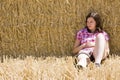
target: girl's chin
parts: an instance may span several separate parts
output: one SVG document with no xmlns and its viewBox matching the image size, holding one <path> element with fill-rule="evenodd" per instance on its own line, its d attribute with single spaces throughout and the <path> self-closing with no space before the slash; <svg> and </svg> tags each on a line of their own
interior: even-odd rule
<svg viewBox="0 0 120 80">
<path fill-rule="evenodd" d="M 94 29 L 88 28 L 90 31 L 94 31 Z"/>
<path fill-rule="evenodd" d="M 87 28 L 90 30 L 94 30 L 94 28 L 90 27 Z"/>
<path fill-rule="evenodd" d="M 90 30 L 94 30 L 92 28 L 88 28 Z"/>
</svg>

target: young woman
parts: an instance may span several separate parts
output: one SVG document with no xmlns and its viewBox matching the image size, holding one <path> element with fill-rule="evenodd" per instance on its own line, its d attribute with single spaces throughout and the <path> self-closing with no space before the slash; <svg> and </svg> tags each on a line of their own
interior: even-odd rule
<svg viewBox="0 0 120 80">
<path fill-rule="evenodd" d="M 77 34 L 73 50 L 74 55 L 75 54 L 77 54 L 78 60 L 78 61 L 77 65 L 82 67 L 86 67 L 88 63 L 87 64 L 87 59 L 91 59 L 89 58 L 93 57 L 95 61 L 95 65 L 98 67 L 100 67 L 101 63 L 101 60 L 106 58 L 109 54 L 109 45 L 108 41 L 109 39 L 108 35 L 103 29 L 101 25 L 101 19 L 98 13 L 94 12 L 89 13 L 86 17 L 86 26 L 84 28 L 77 32 Z"/>
</svg>

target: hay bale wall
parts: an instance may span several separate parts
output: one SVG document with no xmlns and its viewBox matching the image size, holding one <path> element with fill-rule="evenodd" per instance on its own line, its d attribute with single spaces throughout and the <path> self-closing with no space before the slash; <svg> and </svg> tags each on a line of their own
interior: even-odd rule
<svg viewBox="0 0 120 80">
<path fill-rule="evenodd" d="M 0 0 L 0 54 L 9 54 L 14 56 L 21 55 L 34 55 L 38 56 L 45 55 L 45 56 L 50 55 L 70 55 L 71 53 L 74 42 L 74 38 L 76 31 L 84 27 L 85 21 L 85 17 L 88 13 L 90 11 L 94 10 L 98 12 L 102 17 L 103 21 L 103 26 L 105 30 L 109 33 L 111 40 L 110 38 L 110 43 L 111 53 L 118 53 L 119 55 L 120 49 L 120 43 L 119 45 L 120 33 L 120 5 L 119 0 Z"/>
</svg>

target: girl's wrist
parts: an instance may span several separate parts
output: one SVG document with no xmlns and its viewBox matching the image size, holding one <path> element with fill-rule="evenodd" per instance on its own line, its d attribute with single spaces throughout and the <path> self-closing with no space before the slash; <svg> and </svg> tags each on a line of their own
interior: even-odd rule
<svg viewBox="0 0 120 80">
<path fill-rule="evenodd" d="M 87 45 L 83 44 L 81 46 L 82 48 L 86 48 L 84 47 Z"/>
</svg>

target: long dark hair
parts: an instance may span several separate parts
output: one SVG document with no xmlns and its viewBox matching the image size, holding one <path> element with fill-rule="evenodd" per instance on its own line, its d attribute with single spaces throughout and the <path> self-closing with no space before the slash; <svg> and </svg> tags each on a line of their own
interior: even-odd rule
<svg viewBox="0 0 120 80">
<path fill-rule="evenodd" d="M 102 32 L 103 28 L 102 27 L 101 19 L 98 13 L 96 12 L 90 12 L 86 17 L 86 22 L 87 24 L 87 19 L 90 17 L 92 17 L 96 22 L 96 31 L 94 32 L 99 31 L 97 32 Z M 90 32 L 92 31 L 88 29 L 87 25 L 86 23 L 86 26 L 89 32 Z"/>
</svg>

